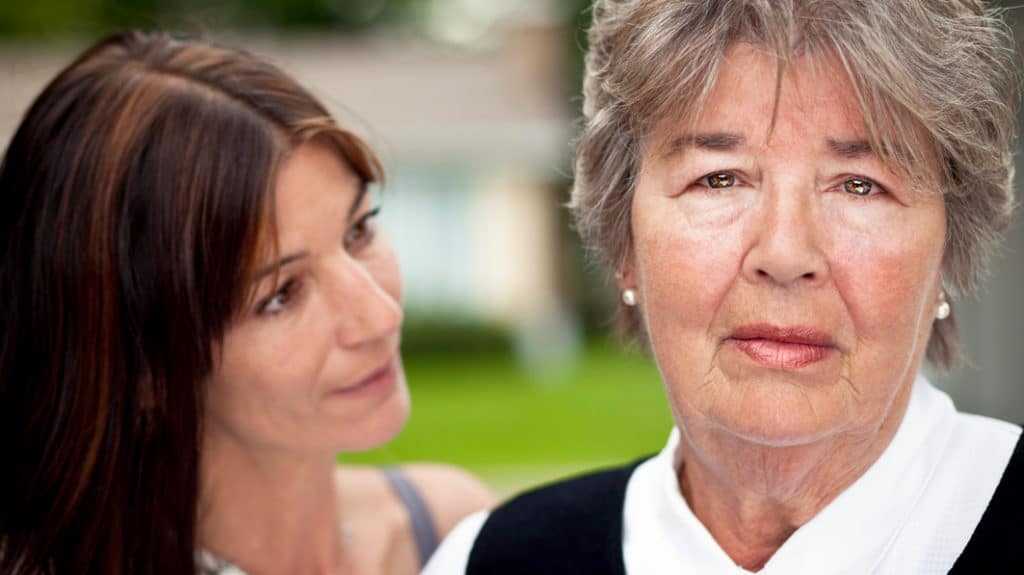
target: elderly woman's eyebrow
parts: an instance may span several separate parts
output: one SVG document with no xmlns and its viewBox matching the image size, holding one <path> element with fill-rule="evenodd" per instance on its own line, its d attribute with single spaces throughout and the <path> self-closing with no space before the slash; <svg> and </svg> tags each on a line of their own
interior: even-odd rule
<svg viewBox="0 0 1024 575">
<path fill-rule="evenodd" d="M 827 139 L 827 147 L 832 154 L 845 159 L 860 159 L 874 154 L 869 142 L 863 139 L 849 140 L 843 140 Z"/>
<path fill-rule="evenodd" d="M 721 132 L 702 134 L 683 134 L 670 141 L 666 151 L 666 157 L 672 156 L 690 148 L 698 148 L 715 151 L 733 151 L 743 146 L 746 142 L 746 137 L 740 134 Z"/>
</svg>

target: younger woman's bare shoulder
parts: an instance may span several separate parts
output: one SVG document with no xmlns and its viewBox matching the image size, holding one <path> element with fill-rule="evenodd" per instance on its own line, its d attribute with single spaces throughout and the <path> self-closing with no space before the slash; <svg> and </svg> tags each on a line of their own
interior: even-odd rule
<svg viewBox="0 0 1024 575">
<path fill-rule="evenodd" d="M 373 466 L 343 465 L 334 470 L 339 503 L 340 520 L 350 531 L 349 536 L 352 543 L 353 562 L 358 568 L 357 573 L 416 573 L 420 566 L 410 528 L 410 519 L 405 508 L 395 495 L 382 469 Z"/>
<path fill-rule="evenodd" d="M 493 507 L 496 499 L 489 487 L 477 477 L 465 470 L 451 465 L 431 463 L 414 463 L 399 466 L 400 470 L 420 493 L 430 513 L 439 536 L 443 538 L 461 519 L 475 512 Z M 377 520 L 399 513 L 404 516 L 406 510 L 396 496 L 382 469 L 374 466 L 352 465 L 341 465 L 336 471 L 342 508 L 359 515 L 377 516 Z"/>
<path fill-rule="evenodd" d="M 335 477 L 343 507 L 351 509 L 353 504 L 359 508 L 380 509 L 382 505 L 392 503 L 394 499 L 392 491 L 386 478 L 381 468 L 369 465 L 352 465 L 346 464 L 335 467 Z"/>
<path fill-rule="evenodd" d="M 475 512 L 493 507 L 496 502 L 496 498 L 488 486 L 477 477 L 465 470 L 451 465 L 428 463 L 416 463 L 401 466 L 401 470 L 411 481 L 422 495 L 432 515 L 439 534 L 443 538 L 463 518 Z"/>
</svg>

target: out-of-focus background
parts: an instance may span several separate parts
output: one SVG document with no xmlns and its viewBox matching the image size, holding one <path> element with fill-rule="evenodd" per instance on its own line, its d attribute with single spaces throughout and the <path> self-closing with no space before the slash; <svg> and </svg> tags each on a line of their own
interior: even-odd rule
<svg viewBox="0 0 1024 575">
<path fill-rule="evenodd" d="M 93 40 L 114 29 L 131 26 L 203 36 L 267 56 L 312 89 L 343 123 L 366 137 L 383 158 L 389 178 L 380 196 L 384 226 L 396 245 L 406 285 L 406 324 L 403 352 L 415 408 L 407 428 L 394 442 L 373 452 L 341 456 L 343 461 L 385 464 L 425 460 L 450 462 L 472 469 L 504 494 L 576 471 L 621 462 L 658 450 L 672 425 L 657 370 L 642 352 L 625 350 L 610 337 L 614 294 L 607 273 L 592 264 L 576 239 L 565 204 L 571 179 L 571 142 L 577 131 L 585 28 L 589 21 L 588 0 L 121 0 L 36 0 L 0 3 L 0 142 L 5 146 L 28 105 L 50 77 Z M 952 374 L 935 376 L 963 409 L 1024 423 L 1024 227 L 1018 222 L 979 295 L 956 305 L 970 365 Z M 1007 14 L 1018 29 L 1023 10 Z"/>
</svg>

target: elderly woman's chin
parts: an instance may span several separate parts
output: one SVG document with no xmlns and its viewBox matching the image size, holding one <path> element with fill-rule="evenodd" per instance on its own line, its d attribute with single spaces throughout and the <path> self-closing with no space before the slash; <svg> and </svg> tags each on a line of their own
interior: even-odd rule
<svg viewBox="0 0 1024 575">
<path fill-rule="evenodd" d="M 726 347 L 715 356 L 718 360 L 710 371 L 697 382 L 677 381 L 675 385 L 669 380 L 669 393 L 676 407 L 676 418 L 682 431 L 693 437 L 711 433 L 719 440 L 731 440 L 766 447 L 787 447 L 819 443 L 841 435 L 852 437 L 872 435 L 902 402 L 897 400 L 906 386 L 893 385 L 872 398 L 857 392 L 848 379 L 848 362 L 842 353 L 834 350 L 813 363 L 790 369 L 770 368 L 747 358 L 743 352 Z"/>
</svg>

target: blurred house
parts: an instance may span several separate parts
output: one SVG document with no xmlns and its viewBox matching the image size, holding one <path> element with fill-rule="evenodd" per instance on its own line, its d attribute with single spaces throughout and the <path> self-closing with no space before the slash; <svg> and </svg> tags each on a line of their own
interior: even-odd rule
<svg viewBox="0 0 1024 575">
<path fill-rule="evenodd" d="M 571 281 L 579 271 L 564 253 L 567 222 L 563 208 L 570 172 L 574 74 L 570 59 L 572 39 L 565 37 L 570 8 L 580 3 L 554 0 L 431 0 L 424 15 L 426 35 L 396 29 L 357 37 L 327 34 L 214 36 L 216 40 L 270 56 L 315 92 L 345 125 L 366 136 L 384 159 L 389 178 L 381 197 L 384 224 L 396 245 L 404 274 L 408 316 L 453 317 L 503 325 L 518 334 L 523 358 L 540 362 L 571 356 L 577 344 L 579 306 L 573 300 Z M 939 383 L 952 394 L 960 408 L 1019 421 L 1024 410 L 1024 385 L 1019 385 L 1024 337 L 1024 225 L 1017 221 L 979 296 L 954 303 L 969 364 L 951 374 L 935 374 Z M 5 145 L 26 107 L 48 79 L 88 42 L 8 43 L 0 44 L 0 141 Z M 1006 12 L 1019 40 L 1024 37 L 1024 10 Z M 1017 154 L 1018 174 L 1024 174 L 1024 155 Z"/>
<path fill-rule="evenodd" d="M 340 122 L 366 137 L 383 158 L 388 177 L 380 197 L 384 225 L 396 246 L 404 275 L 408 313 L 413 316 L 452 317 L 503 325 L 524 336 L 529 357 L 558 356 L 572 351 L 577 335 L 571 307 L 565 302 L 560 249 L 566 221 L 560 212 L 568 180 L 572 113 L 566 68 L 568 52 L 563 17 L 551 2 L 539 1 L 474 16 L 440 12 L 430 26 L 434 36 L 397 31 L 347 37 L 323 32 L 301 35 L 213 35 L 216 42 L 243 47 L 272 59 L 308 87 L 330 108 Z M 0 141 L 6 143 L 25 109 L 47 80 L 85 44 L 0 45 Z"/>
</svg>

